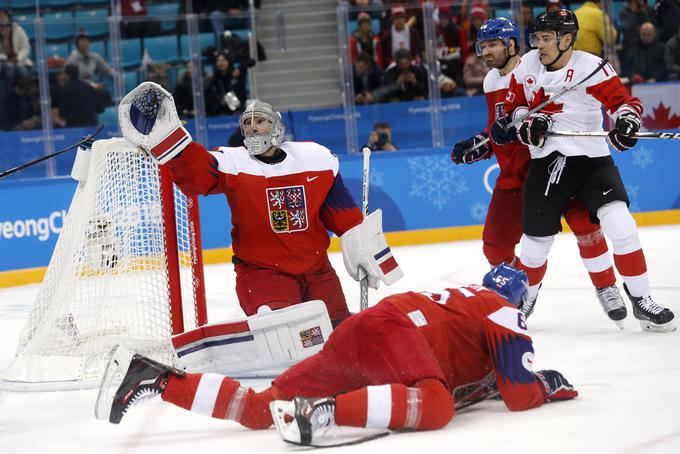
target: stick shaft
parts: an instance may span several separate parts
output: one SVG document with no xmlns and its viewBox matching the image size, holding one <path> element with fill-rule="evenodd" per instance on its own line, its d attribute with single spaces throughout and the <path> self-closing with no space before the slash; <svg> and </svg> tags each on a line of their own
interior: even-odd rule
<svg viewBox="0 0 680 454">
<path fill-rule="evenodd" d="M 367 147 L 362 148 L 363 158 L 363 167 L 362 190 L 362 211 L 364 218 L 368 215 L 368 199 L 370 175 L 370 161 L 371 149 Z M 360 310 L 364 310 L 368 308 L 368 279 L 367 274 L 364 270 L 360 268 L 360 273 L 362 276 L 360 280 Z"/>
<path fill-rule="evenodd" d="M 49 159 L 53 158 L 79 146 L 84 143 L 93 138 L 102 130 L 105 125 L 106 124 L 102 124 L 92 133 L 84 138 L 79 142 L 68 147 L 48 155 L 46 155 L 28 162 L 7 170 L 0 173 L 0 179 L 6 177 L 24 169 Z"/>
<path fill-rule="evenodd" d="M 578 137 L 604 137 L 608 135 L 608 131 L 549 131 L 547 135 L 555 136 Z M 651 139 L 680 140 L 680 132 L 638 132 L 633 137 L 637 139 Z"/>
</svg>

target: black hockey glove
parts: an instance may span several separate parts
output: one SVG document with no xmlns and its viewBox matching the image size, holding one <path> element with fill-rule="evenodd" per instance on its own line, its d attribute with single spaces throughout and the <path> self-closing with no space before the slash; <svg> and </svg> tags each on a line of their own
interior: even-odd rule
<svg viewBox="0 0 680 454">
<path fill-rule="evenodd" d="M 541 147 L 544 145 L 552 120 L 550 116 L 542 113 L 536 113 L 525 119 L 519 127 L 517 134 L 517 137 L 520 142 L 526 145 L 531 145 Z"/>
<path fill-rule="evenodd" d="M 505 128 L 511 121 L 510 116 L 506 116 L 496 120 L 492 125 L 490 131 L 490 135 L 493 142 L 499 145 L 503 145 L 512 142 L 516 140 L 516 128 L 512 127 L 507 130 Z"/>
<path fill-rule="evenodd" d="M 639 116 L 631 112 L 627 112 L 620 115 L 617 120 L 614 129 L 608 133 L 607 140 L 611 146 L 619 152 L 628 150 L 636 145 L 638 138 L 633 137 L 640 129 L 641 121 Z"/>
<path fill-rule="evenodd" d="M 536 372 L 536 377 L 539 379 L 543 386 L 544 397 L 546 402 L 562 400 L 569 400 L 578 396 L 578 392 L 574 388 L 560 372 L 553 370 L 543 370 Z"/>
<path fill-rule="evenodd" d="M 488 159 L 491 154 L 491 148 L 488 142 L 471 151 L 467 151 L 468 149 L 489 138 L 485 131 L 470 138 L 456 143 L 451 153 L 451 160 L 456 164 L 470 164 L 478 161 L 482 159 Z"/>
</svg>

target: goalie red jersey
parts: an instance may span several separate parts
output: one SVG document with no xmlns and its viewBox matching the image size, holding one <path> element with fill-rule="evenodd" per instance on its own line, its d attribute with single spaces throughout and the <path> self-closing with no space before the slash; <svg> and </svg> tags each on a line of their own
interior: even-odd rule
<svg viewBox="0 0 680 454">
<path fill-rule="evenodd" d="M 329 245 L 328 230 L 339 236 L 362 221 L 362 214 L 345 186 L 339 173 L 339 161 L 327 148 L 312 142 L 286 142 L 281 145 L 285 158 L 279 162 L 269 163 L 253 158 L 244 147 L 233 148 L 225 147 L 209 152 L 200 144 L 193 142 L 180 155 L 168 163 L 174 180 L 185 193 L 206 195 L 224 193 L 232 210 L 232 246 L 235 256 L 247 263 L 291 274 L 305 274 L 323 267 L 327 259 L 326 251 Z"/>
</svg>

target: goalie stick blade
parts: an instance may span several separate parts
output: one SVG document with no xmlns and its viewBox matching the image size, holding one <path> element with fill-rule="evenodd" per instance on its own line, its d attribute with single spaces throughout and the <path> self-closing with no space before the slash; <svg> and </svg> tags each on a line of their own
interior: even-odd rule
<svg viewBox="0 0 680 454">
<path fill-rule="evenodd" d="M 114 396 L 116 391 L 120 385 L 134 354 L 117 345 L 113 347 L 110 355 L 110 359 L 102 378 L 96 401 L 94 410 L 96 419 L 101 420 L 109 420 Z"/>
</svg>

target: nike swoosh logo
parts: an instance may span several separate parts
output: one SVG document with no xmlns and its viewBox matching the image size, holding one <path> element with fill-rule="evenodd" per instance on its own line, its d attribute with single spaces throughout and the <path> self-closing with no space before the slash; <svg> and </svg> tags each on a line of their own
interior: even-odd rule
<svg viewBox="0 0 680 454">
<path fill-rule="evenodd" d="M 604 195 L 606 195 L 614 189 L 612 188 L 610 189 L 601 193 Z"/>
<path fill-rule="evenodd" d="M 309 182 L 313 181 L 319 177 L 317 176 L 313 176 L 315 177 L 307 177 L 307 182 Z"/>
</svg>

